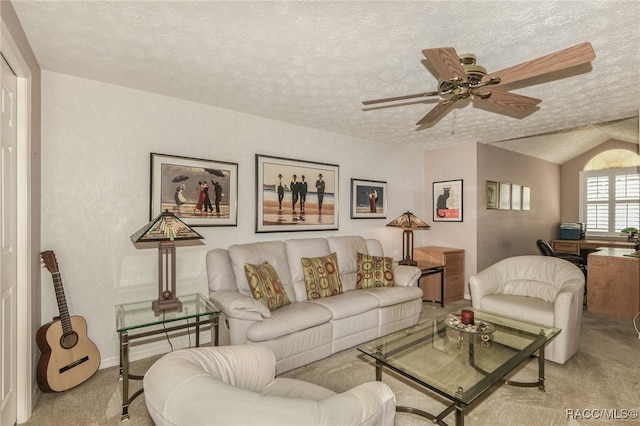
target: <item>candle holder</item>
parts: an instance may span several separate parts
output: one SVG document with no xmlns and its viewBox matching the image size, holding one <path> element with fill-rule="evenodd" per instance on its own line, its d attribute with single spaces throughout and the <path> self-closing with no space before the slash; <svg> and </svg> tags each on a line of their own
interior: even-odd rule
<svg viewBox="0 0 640 426">
<path fill-rule="evenodd" d="M 465 325 L 473 325 L 474 323 L 474 312 L 470 310 L 462 310 L 461 313 L 461 323 Z"/>
</svg>

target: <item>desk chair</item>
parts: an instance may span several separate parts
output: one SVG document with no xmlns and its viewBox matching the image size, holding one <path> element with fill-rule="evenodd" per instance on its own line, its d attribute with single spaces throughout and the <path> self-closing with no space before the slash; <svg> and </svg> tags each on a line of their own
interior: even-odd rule
<svg viewBox="0 0 640 426">
<path fill-rule="evenodd" d="M 568 261 L 574 264 L 580 268 L 586 276 L 587 268 L 587 264 L 584 258 L 577 254 L 573 253 L 555 252 L 552 248 L 550 244 L 546 241 L 542 239 L 538 239 L 536 242 L 539 249 L 542 255 L 546 256 L 557 257 Z"/>
<path fill-rule="evenodd" d="M 548 242 L 542 239 L 538 239 L 536 243 L 542 255 L 560 258 L 568 261 L 574 264 L 579 267 L 582 271 L 585 277 L 585 285 L 584 304 L 587 305 L 586 289 L 587 267 L 587 261 L 581 256 L 575 253 L 555 252 L 551 246 Z"/>
</svg>

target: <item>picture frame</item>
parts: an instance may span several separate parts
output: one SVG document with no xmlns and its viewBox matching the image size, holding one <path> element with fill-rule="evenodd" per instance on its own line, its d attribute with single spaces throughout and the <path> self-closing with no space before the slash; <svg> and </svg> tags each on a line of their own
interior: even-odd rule
<svg viewBox="0 0 640 426">
<path fill-rule="evenodd" d="M 495 181 L 486 181 L 485 193 L 486 195 L 485 200 L 486 198 L 486 209 L 496 210 L 498 209 L 499 197 L 498 183 Z"/>
<path fill-rule="evenodd" d="M 511 210 L 511 183 L 503 182 L 499 182 L 499 210 Z"/>
<path fill-rule="evenodd" d="M 334 230 L 338 230 L 339 218 L 339 165 L 256 154 L 256 233 Z M 292 190 L 296 183 L 300 185 L 298 190 Z M 296 180 L 292 180 L 295 174 Z"/>
<path fill-rule="evenodd" d="M 463 222 L 463 179 L 445 181 L 433 182 L 433 222 Z"/>
<path fill-rule="evenodd" d="M 521 204 L 522 188 L 520 184 L 512 184 L 511 189 L 511 210 L 518 211 L 522 210 L 521 209 Z"/>
<path fill-rule="evenodd" d="M 522 210 L 525 211 L 529 211 L 530 209 L 530 192 L 531 190 L 529 186 L 523 186 L 522 189 Z"/>
<path fill-rule="evenodd" d="M 351 219 L 367 219 L 386 218 L 387 212 L 387 182 L 352 178 L 351 181 Z"/>
<path fill-rule="evenodd" d="M 150 220 L 166 210 L 171 211 L 185 223 L 190 226 L 237 226 L 238 178 L 238 164 L 230 162 L 187 157 L 156 153 L 150 153 L 151 175 L 150 204 Z"/>
</svg>

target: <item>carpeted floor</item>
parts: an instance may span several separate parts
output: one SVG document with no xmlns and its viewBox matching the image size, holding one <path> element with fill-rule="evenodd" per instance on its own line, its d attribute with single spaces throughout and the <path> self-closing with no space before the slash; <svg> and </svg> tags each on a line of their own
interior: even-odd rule
<svg viewBox="0 0 640 426">
<path fill-rule="evenodd" d="M 638 424 L 638 419 L 630 418 L 640 410 L 640 342 L 631 321 L 584 312 L 580 350 L 572 359 L 562 366 L 549 362 L 545 365 L 546 393 L 533 388 L 521 388 L 503 385 L 496 386 L 466 410 L 465 421 L 466 425 L 553 425 Z M 118 380 L 118 371 L 115 367 L 102 370 L 85 383 L 72 390 L 58 394 L 40 394 L 33 415 L 26 425 L 120 425 L 122 385 Z M 374 362 L 353 348 L 298 369 L 287 372 L 282 376 L 309 381 L 340 392 L 364 382 L 376 380 Z M 394 390 L 398 404 L 437 413 L 445 407 L 446 400 L 385 370 L 382 380 Z M 126 426 L 152 426 L 142 395 L 132 403 L 129 410 L 131 417 Z M 461 301 L 442 308 L 425 302 L 422 318 L 431 318 L 458 311 L 470 302 Z M 512 377 L 517 380 L 530 381 L 537 378 L 537 360 L 533 359 L 523 365 Z M 396 426 L 425 424 L 424 419 L 411 414 L 397 413 Z M 135 372 L 144 371 L 156 358 L 135 362 L 133 368 Z M 451 414 L 444 420 L 449 424 L 455 424 L 455 415 Z M 140 382 L 132 381 L 133 392 Z"/>
</svg>

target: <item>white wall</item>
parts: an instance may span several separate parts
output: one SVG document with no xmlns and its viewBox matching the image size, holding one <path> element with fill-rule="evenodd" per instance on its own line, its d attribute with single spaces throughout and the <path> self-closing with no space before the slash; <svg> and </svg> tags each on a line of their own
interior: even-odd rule
<svg viewBox="0 0 640 426">
<path fill-rule="evenodd" d="M 252 241 L 355 234 L 381 239 L 387 255 L 401 258 L 401 231 L 383 226 L 406 210 L 419 211 L 424 205 L 424 165 L 420 155 L 389 146 L 139 91 L 46 71 L 42 77 L 42 250 L 53 249 L 59 263 L 70 314 L 84 316 L 89 326 L 89 336 L 99 347 L 105 368 L 118 363 L 118 337 L 115 329 L 114 306 L 119 303 L 156 298 L 157 251 L 153 250 L 136 250 L 128 237 L 145 224 L 149 218 L 150 152 L 234 162 L 239 164 L 238 227 L 198 227 L 206 246 L 178 248 L 178 293 L 206 292 L 205 254 L 207 249 Z M 340 166 L 339 231 L 255 234 L 255 153 L 336 164 Z M 351 220 L 349 210 L 350 178 L 388 181 L 388 219 Z M 42 279 L 42 316 L 44 323 L 58 312 L 50 274 L 44 273 Z M 132 347 L 132 359 L 148 355 L 148 347 Z M 416 235 L 416 245 L 422 244 L 426 236 Z"/>
</svg>

